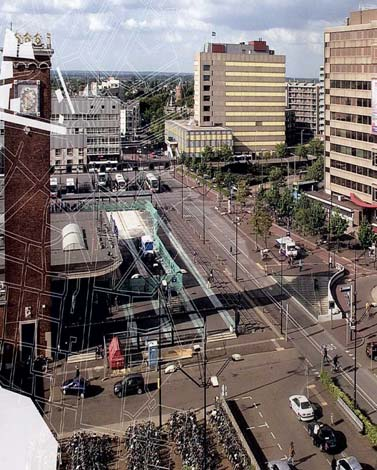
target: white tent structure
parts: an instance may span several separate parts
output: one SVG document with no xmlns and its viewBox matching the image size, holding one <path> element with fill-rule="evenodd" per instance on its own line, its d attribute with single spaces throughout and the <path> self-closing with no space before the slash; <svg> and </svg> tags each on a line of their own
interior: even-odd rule
<svg viewBox="0 0 377 470">
<path fill-rule="evenodd" d="M 21 470 L 56 470 L 57 466 L 58 444 L 33 402 L 30 398 L 5 389 L 0 386 L 0 468 L 4 469 Z"/>
</svg>

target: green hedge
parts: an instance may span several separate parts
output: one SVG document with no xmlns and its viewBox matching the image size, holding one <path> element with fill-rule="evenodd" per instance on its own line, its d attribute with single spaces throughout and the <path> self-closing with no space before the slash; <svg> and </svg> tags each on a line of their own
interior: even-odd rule
<svg viewBox="0 0 377 470">
<path fill-rule="evenodd" d="M 335 399 L 341 398 L 347 405 L 364 424 L 364 431 L 370 442 L 373 446 L 377 446 L 377 425 L 373 424 L 366 415 L 362 413 L 359 409 L 354 407 L 353 400 L 343 391 L 336 385 L 328 372 L 322 371 L 320 377 L 321 381 L 325 387 L 329 392 Z"/>
</svg>

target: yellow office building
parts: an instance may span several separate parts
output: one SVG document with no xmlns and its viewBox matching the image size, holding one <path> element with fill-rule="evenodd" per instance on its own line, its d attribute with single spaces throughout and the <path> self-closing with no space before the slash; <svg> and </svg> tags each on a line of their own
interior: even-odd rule
<svg viewBox="0 0 377 470">
<path fill-rule="evenodd" d="M 195 124 L 201 127 L 223 127 L 232 129 L 234 152 L 251 153 L 257 153 L 274 150 L 276 144 L 285 142 L 285 56 L 275 54 L 268 46 L 265 41 L 260 40 L 247 43 L 233 44 L 206 44 L 205 51 L 196 55 L 194 66 L 194 91 L 195 95 L 194 116 Z"/>
</svg>

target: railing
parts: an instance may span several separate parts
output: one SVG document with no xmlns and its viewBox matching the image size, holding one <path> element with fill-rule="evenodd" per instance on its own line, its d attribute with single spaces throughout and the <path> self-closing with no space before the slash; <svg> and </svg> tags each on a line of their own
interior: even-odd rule
<svg viewBox="0 0 377 470">
<path fill-rule="evenodd" d="M 364 431 L 364 425 L 363 423 L 349 407 L 343 400 L 342 398 L 338 398 L 337 400 L 337 404 L 347 416 L 356 429 L 361 433 L 365 432 Z"/>
</svg>

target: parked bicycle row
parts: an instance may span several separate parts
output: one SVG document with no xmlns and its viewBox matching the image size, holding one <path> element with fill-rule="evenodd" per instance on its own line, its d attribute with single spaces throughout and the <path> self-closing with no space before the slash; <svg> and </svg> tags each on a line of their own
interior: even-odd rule
<svg viewBox="0 0 377 470">
<path fill-rule="evenodd" d="M 113 447 L 114 445 L 114 438 L 108 435 L 97 435 L 84 432 L 76 432 L 66 441 L 62 445 L 62 453 L 64 457 L 61 468 L 68 470 L 105 470 L 109 469 L 115 455 Z"/>
<path fill-rule="evenodd" d="M 146 422 L 148 423 L 136 424 L 128 427 L 125 436 L 125 446 L 127 450 L 127 468 L 130 470 L 143 470 L 147 468 L 156 468 L 160 467 L 163 456 L 163 451 L 164 441 L 160 431 L 153 422 Z"/>
<path fill-rule="evenodd" d="M 193 470 L 201 470 L 205 468 L 209 470 L 218 468 L 219 457 L 207 432 L 206 441 L 207 446 L 204 446 L 204 439 L 205 437 L 204 426 L 198 422 L 195 412 L 191 411 L 183 411 L 181 412 L 174 412 L 171 416 L 169 422 L 169 438 L 175 445 L 176 451 L 181 457 L 183 465 L 188 467 Z"/>
<path fill-rule="evenodd" d="M 209 419 L 211 425 L 215 432 L 216 437 L 222 448 L 227 458 L 235 470 L 246 470 L 250 468 L 250 461 L 243 447 L 238 438 L 234 428 L 225 411 L 220 401 L 216 399 L 214 410 L 209 413 L 210 418 Z"/>
</svg>

